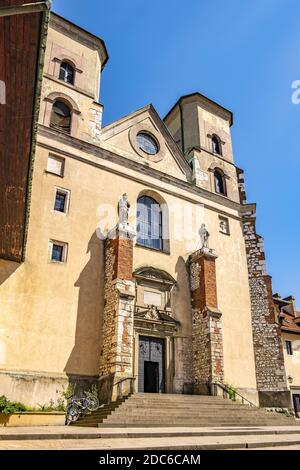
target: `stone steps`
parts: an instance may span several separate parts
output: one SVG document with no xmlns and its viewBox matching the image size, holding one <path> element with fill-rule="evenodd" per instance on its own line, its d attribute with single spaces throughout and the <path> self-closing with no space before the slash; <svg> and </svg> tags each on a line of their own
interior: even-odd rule
<svg viewBox="0 0 300 470">
<path fill-rule="evenodd" d="M 265 410 L 240 404 L 221 397 L 200 396 L 192 395 L 148 394 L 135 394 L 124 400 L 112 403 L 78 420 L 75 424 L 79 426 L 88 427 L 177 427 L 208 427 L 215 426 L 220 427 L 233 426 L 287 426 L 296 424 L 295 420 L 276 413 L 270 413 Z"/>
<path fill-rule="evenodd" d="M 291 449 L 300 449 L 300 428 L 291 427 L 279 428 L 275 427 L 247 428 L 179 428 L 148 428 L 144 429 L 136 428 L 107 428 L 103 429 L 91 428 L 72 427 L 42 427 L 30 429 L 26 428 L 0 428 L 0 450 L 7 450 L 99 450 L 109 452 L 113 449 L 118 451 L 139 450 L 153 450 L 155 454 L 160 450 L 179 450 L 180 452 L 190 450 L 253 449 L 274 449 L 278 448 Z"/>
</svg>

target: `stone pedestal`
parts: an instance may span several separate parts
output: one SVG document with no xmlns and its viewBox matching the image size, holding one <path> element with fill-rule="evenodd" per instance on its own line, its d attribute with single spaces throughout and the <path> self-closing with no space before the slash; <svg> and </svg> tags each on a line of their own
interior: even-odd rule
<svg viewBox="0 0 300 470">
<path fill-rule="evenodd" d="M 100 399 L 103 401 L 110 401 L 116 399 L 120 389 L 130 391 L 130 381 L 119 382 L 127 377 L 132 377 L 133 373 L 133 325 L 135 290 L 135 285 L 132 279 L 133 246 L 134 230 L 128 225 L 119 225 L 109 234 L 105 244 L 105 282 L 104 297 L 103 340 L 100 362 L 100 378 L 99 385 Z"/>
<path fill-rule="evenodd" d="M 223 382 L 223 349 L 221 313 L 218 309 L 216 278 L 216 262 L 217 256 L 213 249 L 203 248 L 190 256 L 190 274 L 192 305 L 193 323 L 193 333 L 192 337 L 193 347 L 193 372 L 195 385 L 194 389 L 195 393 L 205 394 L 209 393 L 211 384 L 217 382 Z"/>
</svg>

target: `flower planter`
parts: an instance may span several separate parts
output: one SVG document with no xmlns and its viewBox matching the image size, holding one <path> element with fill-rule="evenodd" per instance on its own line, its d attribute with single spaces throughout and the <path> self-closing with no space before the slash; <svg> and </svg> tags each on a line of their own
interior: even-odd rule
<svg viewBox="0 0 300 470">
<path fill-rule="evenodd" d="M 8 415 L 0 414 L 0 427 L 4 427 L 39 426 L 63 426 L 65 423 L 65 412 L 21 412 Z"/>
</svg>

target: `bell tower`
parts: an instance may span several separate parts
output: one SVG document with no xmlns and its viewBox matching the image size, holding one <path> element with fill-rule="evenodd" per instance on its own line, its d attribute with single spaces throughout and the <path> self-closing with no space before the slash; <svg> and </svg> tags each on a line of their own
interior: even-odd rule
<svg viewBox="0 0 300 470">
<path fill-rule="evenodd" d="M 234 164 L 230 131 L 233 121 L 233 117 L 232 112 L 199 93 L 195 93 L 181 97 L 165 117 L 164 121 L 174 139 L 182 151 L 193 170 L 193 180 L 196 185 L 211 192 L 213 192 L 239 202 L 238 184 L 237 179 L 236 168 Z"/>
</svg>

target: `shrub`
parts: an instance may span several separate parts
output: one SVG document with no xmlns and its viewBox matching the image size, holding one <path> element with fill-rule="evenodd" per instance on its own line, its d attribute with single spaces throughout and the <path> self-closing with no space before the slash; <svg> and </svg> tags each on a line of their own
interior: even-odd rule
<svg viewBox="0 0 300 470">
<path fill-rule="evenodd" d="M 6 396 L 1 396 L 0 399 L 0 413 L 6 414 L 7 415 L 18 412 L 27 411 L 26 406 L 21 403 L 17 402 L 13 402 L 9 400 L 8 400 Z"/>
<path fill-rule="evenodd" d="M 230 399 L 234 401 L 236 400 L 236 392 L 235 388 L 231 385 L 230 384 L 227 388 L 228 390 L 228 394 Z"/>
</svg>

